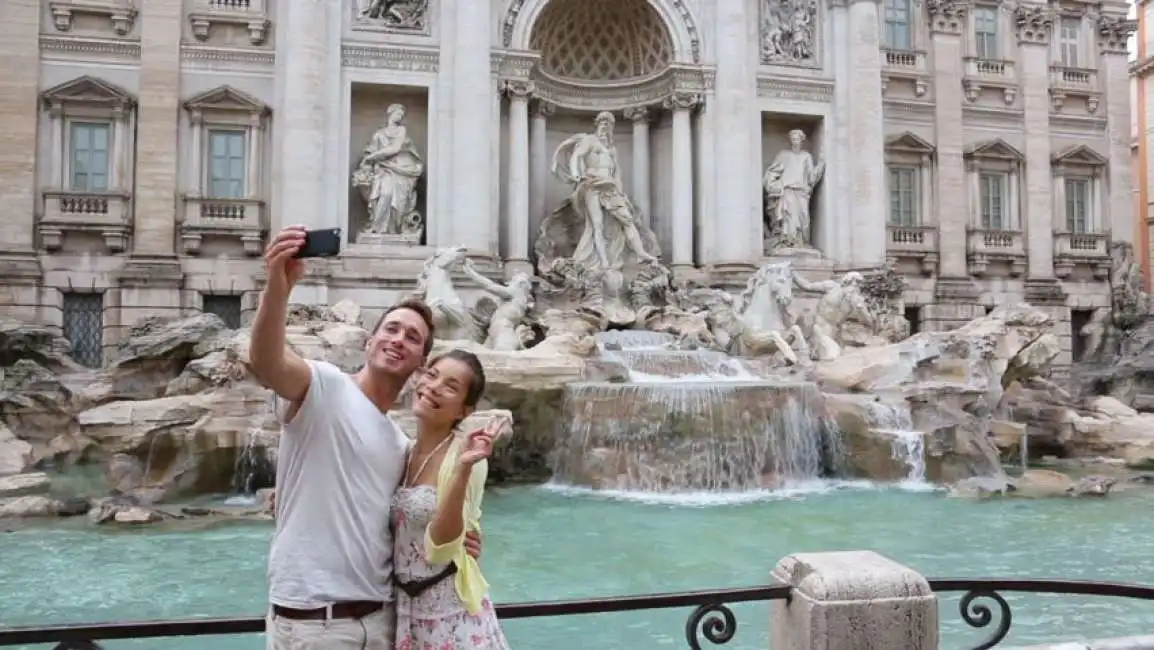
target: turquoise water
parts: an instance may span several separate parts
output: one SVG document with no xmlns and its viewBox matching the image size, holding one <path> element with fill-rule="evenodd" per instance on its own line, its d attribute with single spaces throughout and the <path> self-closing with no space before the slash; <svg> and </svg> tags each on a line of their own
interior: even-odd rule
<svg viewBox="0 0 1154 650">
<path fill-rule="evenodd" d="M 976 502 L 948 499 L 939 493 L 868 489 L 843 489 L 714 506 L 646 503 L 530 487 L 492 490 L 486 499 L 484 567 L 497 602 L 603 596 L 753 585 L 765 582 L 777 559 L 792 552 L 857 549 L 873 549 L 933 577 L 1026 577 L 1132 581 L 1153 584 L 1154 491 L 1127 491 L 1103 500 L 1073 500 Z M 233 523 L 196 531 L 112 530 L 77 521 L 0 533 L 0 623 L 10 625 L 202 616 L 262 615 L 265 594 L 264 571 L 271 524 Z M 560 650 L 682 648 L 686 610 L 509 621 L 504 625 L 513 648 Z M 1014 645 L 1066 639 L 1154 633 L 1154 602 L 1038 596 L 1013 596 L 1014 628 L 1007 642 Z M 228 638 L 107 642 L 106 648 L 255 650 L 264 647 L 260 635 Z M 767 646 L 768 604 L 737 605 L 738 635 L 725 649 L 764 650 Z M 942 607 L 944 649 L 962 648 L 984 633 L 966 628 L 957 615 L 957 596 L 945 596 Z"/>
</svg>

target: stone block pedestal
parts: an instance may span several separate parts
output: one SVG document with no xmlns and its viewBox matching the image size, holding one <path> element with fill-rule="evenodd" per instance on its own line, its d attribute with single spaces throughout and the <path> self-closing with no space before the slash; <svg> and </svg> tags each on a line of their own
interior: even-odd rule
<svg viewBox="0 0 1154 650">
<path fill-rule="evenodd" d="M 790 601 L 777 600 L 772 605 L 771 650 L 937 650 L 939 646 L 939 621 L 937 600 L 925 578 L 913 570 L 871 551 L 792 554 L 780 561 L 771 574 L 774 580 L 793 587 Z"/>
</svg>

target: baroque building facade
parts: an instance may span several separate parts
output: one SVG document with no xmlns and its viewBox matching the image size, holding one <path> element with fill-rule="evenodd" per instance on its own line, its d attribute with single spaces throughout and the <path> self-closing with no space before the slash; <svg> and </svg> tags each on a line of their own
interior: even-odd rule
<svg viewBox="0 0 1154 650">
<path fill-rule="evenodd" d="M 1112 249 L 1134 243 L 1127 38 L 1134 27 L 1124 2 L 990 0 L 472 0 L 6 0 L 0 40 L 7 70 L 0 77 L 0 195 L 0 311 L 53 325 L 74 341 L 77 357 L 94 366 L 140 317 L 214 311 L 236 326 L 252 312 L 262 281 L 261 249 L 269 232 L 291 223 L 342 229 L 342 254 L 313 265 L 294 299 L 327 304 L 348 298 L 376 311 L 411 289 L 424 261 L 439 247 L 463 245 L 482 273 L 493 277 L 534 268 L 538 227 L 572 191 L 551 152 L 594 123 L 612 131 L 620 182 L 660 245 L 662 259 L 682 276 L 736 288 L 765 261 L 789 259 L 810 277 L 891 265 L 906 277 L 905 313 L 915 329 L 952 328 L 1003 303 L 1024 300 L 1051 311 L 1068 334 L 1061 364 L 1077 354 L 1078 331 L 1108 304 Z"/>
</svg>

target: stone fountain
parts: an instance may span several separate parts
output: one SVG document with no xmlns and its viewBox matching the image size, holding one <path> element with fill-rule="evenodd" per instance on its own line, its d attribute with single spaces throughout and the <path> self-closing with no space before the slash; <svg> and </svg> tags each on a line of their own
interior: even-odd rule
<svg viewBox="0 0 1154 650">
<path fill-rule="evenodd" d="M 1004 482 L 997 432 L 1014 427 L 1012 411 L 1046 388 L 1044 376 L 1058 349 L 1049 315 L 1025 305 L 1004 306 L 953 331 L 908 334 L 900 275 L 887 267 L 818 280 L 804 277 L 789 260 L 770 261 L 750 276 L 743 291 L 733 294 L 663 264 L 656 239 L 619 183 L 614 153 L 599 132 L 575 136 L 559 146 L 553 168 L 574 190 L 542 223 L 537 237 L 535 274 L 517 271 L 505 282 L 476 269 L 459 246 L 436 250 L 424 265 L 412 295 L 426 300 L 434 312 L 438 337 L 433 353 L 460 346 L 477 352 L 490 375 L 484 408 L 511 410 L 517 424 L 489 464 L 493 481 L 553 481 L 596 489 L 659 492 L 740 491 L 777 488 L 826 477 L 953 482 L 981 476 Z M 45 495 L 53 468 L 102 463 L 110 492 L 144 504 L 267 484 L 279 436 L 266 389 L 248 371 L 248 330 L 230 331 L 212 314 L 165 321 L 148 319 L 135 325 L 108 368 L 88 371 L 67 359 L 68 342 L 39 326 L 0 321 L 0 496 L 26 500 L 0 502 L 0 514 L 54 514 L 67 508 Z M 347 301 L 328 307 L 293 306 L 286 341 L 306 358 L 329 360 L 350 372 L 359 365 L 367 331 L 359 307 Z M 1136 431 L 1141 414 L 1098 404 L 1067 420 L 1084 429 Z M 1117 352 L 1145 318 L 1144 301 L 1140 317 L 1102 323 L 1105 348 Z M 1154 434 L 1146 445 L 1135 442 L 1127 437 L 1129 460 L 1154 460 Z M 466 281 L 484 295 L 471 305 L 457 289 Z M 1120 293 L 1115 299 L 1131 311 L 1135 298 Z M 1108 441 L 1092 447 L 1100 455 Z"/>
</svg>

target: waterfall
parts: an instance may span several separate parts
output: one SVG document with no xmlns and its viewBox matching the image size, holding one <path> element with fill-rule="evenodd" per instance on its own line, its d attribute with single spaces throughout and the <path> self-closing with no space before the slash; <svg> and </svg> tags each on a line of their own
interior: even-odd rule
<svg viewBox="0 0 1154 650">
<path fill-rule="evenodd" d="M 673 336 L 641 331 L 610 331 L 597 336 L 603 357 L 618 361 L 629 371 L 626 383 L 585 382 L 566 387 L 564 421 L 553 461 L 555 483 L 604 489 L 648 492 L 743 491 L 782 487 L 822 477 L 828 467 L 831 453 L 839 448 L 834 428 L 822 420 L 822 395 L 814 383 L 792 379 L 764 378 L 753 373 L 739 361 L 718 352 L 673 350 Z"/>
<path fill-rule="evenodd" d="M 914 430 L 910 409 L 904 404 L 895 404 L 876 401 L 867 403 L 874 426 L 874 433 L 889 438 L 892 458 L 906 466 L 908 470 L 905 482 L 911 484 L 924 484 L 926 480 L 925 433 Z"/>
</svg>

